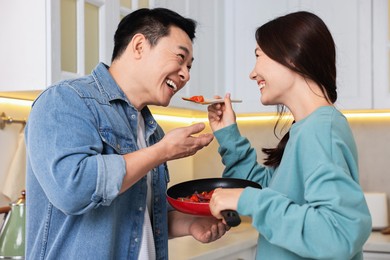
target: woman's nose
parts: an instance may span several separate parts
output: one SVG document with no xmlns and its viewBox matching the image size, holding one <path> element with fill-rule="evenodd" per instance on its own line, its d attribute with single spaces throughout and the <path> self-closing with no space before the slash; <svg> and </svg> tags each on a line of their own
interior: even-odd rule
<svg viewBox="0 0 390 260">
<path fill-rule="evenodd" d="M 250 79 L 255 80 L 257 75 L 254 70 L 254 69 L 250 72 L 249 77 Z"/>
</svg>

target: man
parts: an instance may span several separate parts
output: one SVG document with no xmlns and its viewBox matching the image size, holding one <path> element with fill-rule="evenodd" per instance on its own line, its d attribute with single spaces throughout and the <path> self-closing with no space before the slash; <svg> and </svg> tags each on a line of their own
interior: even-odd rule
<svg viewBox="0 0 390 260">
<path fill-rule="evenodd" d="M 27 178 L 27 236 L 26 259 L 168 259 L 168 237 L 190 235 L 202 242 L 211 242 L 221 237 L 228 227 L 213 217 L 197 217 L 168 210 L 165 193 L 169 178 L 166 161 L 190 156 L 209 144 L 213 138 L 212 134 L 191 135 L 199 133 L 205 128 L 204 124 L 197 124 L 187 127 L 175 129 L 165 135 L 150 113 L 147 105 L 167 106 L 174 94 L 182 88 L 190 78 L 189 73 L 193 59 L 192 41 L 195 36 L 195 22 L 168 9 L 140 9 L 128 15 L 121 21 L 115 34 L 115 43 L 111 68 L 100 62 L 90 76 L 61 82 L 43 92 L 33 104 L 26 132 L 26 139 L 28 155 Z"/>
</svg>

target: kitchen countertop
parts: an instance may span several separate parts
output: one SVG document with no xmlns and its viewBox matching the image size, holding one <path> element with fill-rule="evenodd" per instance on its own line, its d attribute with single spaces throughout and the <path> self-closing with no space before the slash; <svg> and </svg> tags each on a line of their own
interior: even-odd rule
<svg viewBox="0 0 390 260">
<path fill-rule="evenodd" d="M 252 248 L 257 245 L 258 232 L 252 227 L 250 222 L 246 221 L 242 221 L 240 225 L 236 227 L 232 227 L 222 238 L 210 243 L 204 244 L 196 240 L 191 236 L 180 237 L 169 240 L 169 260 L 201 260 L 208 259 L 208 260 L 220 258 L 236 253 L 238 251 Z"/>
<path fill-rule="evenodd" d="M 363 251 L 368 252 L 373 252 L 390 253 L 390 235 L 385 235 L 381 233 L 378 231 L 373 231 L 370 236 L 363 248 Z"/>
<path fill-rule="evenodd" d="M 171 239 L 169 241 L 169 260 L 200 260 L 209 259 L 207 260 L 222 258 L 231 255 L 238 251 L 249 249 L 257 245 L 258 232 L 251 226 L 251 221 L 244 221 L 239 226 L 231 228 L 223 237 L 218 240 L 211 243 L 204 244 L 195 240 L 193 237 L 189 236 Z M 390 235 L 385 235 L 378 231 L 373 231 L 365 244 L 363 248 L 363 252 L 369 252 L 390 254 Z"/>
</svg>

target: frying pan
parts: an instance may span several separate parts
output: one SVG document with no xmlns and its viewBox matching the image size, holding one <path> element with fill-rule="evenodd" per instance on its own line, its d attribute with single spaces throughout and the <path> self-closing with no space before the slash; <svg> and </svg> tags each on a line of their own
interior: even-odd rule
<svg viewBox="0 0 390 260">
<path fill-rule="evenodd" d="M 189 214 L 207 216 L 211 216 L 211 214 L 208 202 L 196 202 L 184 201 L 178 200 L 178 198 L 190 196 L 196 192 L 200 193 L 204 191 L 208 192 L 217 188 L 239 188 L 252 187 L 261 189 L 261 186 L 257 183 L 247 180 L 243 179 L 229 178 L 207 178 L 205 179 L 199 179 L 183 182 L 172 186 L 166 191 L 168 201 L 172 207 L 181 212 Z M 242 222 L 237 212 L 233 210 L 225 210 L 221 212 L 227 224 L 232 227 L 237 226 Z"/>
</svg>

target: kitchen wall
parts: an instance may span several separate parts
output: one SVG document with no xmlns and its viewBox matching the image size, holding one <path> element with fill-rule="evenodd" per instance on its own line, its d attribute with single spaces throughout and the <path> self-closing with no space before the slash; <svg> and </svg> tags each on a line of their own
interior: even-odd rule
<svg viewBox="0 0 390 260">
<path fill-rule="evenodd" d="M 362 119 L 350 118 L 349 120 L 357 143 L 359 155 L 360 179 L 363 190 L 367 192 L 386 192 L 390 199 L 390 169 L 389 165 L 390 145 L 390 118 L 372 119 Z M 168 163 L 170 170 L 171 181 L 170 185 L 195 178 L 219 177 L 224 169 L 217 151 L 218 145 L 215 139 L 210 145 L 197 153 L 194 157 L 176 160 Z M 247 137 L 258 151 L 259 161 L 263 158 L 260 151 L 262 147 L 273 147 L 278 141 L 273 133 L 274 119 L 263 121 L 245 121 L 238 123 L 242 134 Z M 22 128 L 21 124 L 10 124 L 0 131 L 0 183 L 3 183 L 16 148 L 19 134 Z M 5 112 L 7 116 L 15 118 L 28 118 L 29 106 L 8 104 L 0 102 L 0 113 Z M 188 121 L 176 122 L 158 120 L 166 132 L 174 128 L 188 125 Z M 212 132 L 208 126 L 205 131 Z"/>
<path fill-rule="evenodd" d="M 18 146 L 18 142 L 20 134 L 23 134 L 24 124 L 8 124 L 1 130 L 0 128 L 0 195 L 3 190 L 3 185 L 6 179 L 6 175 L 9 171 L 11 162 Z M 27 119 L 30 110 L 29 103 L 25 104 L 23 102 L 20 104 L 14 104 L 7 102 L 0 98 L 0 114 L 2 113 L 15 119 Z M 0 196 L 0 207 L 4 205 L 4 201 L 8 202 L 4 197 Z"/>
<path fill-rule="evenodd" d="M 372 119 L 366 119 L 348 118 L 357 144 L 359 156 L 360 181 L 364 191 L 371 192 L 377 191 L 386 192 L 390 198 L 390 163 L 389 159 L 390 151 L 390 118 Z M 273 133 L 274 120 L 269 121 L 253 122 L 238 122 L 241 133 L 249 139 L 258 152 L 258 160 L 262 161 L 261 147 L 273 147 L 278 141 Z M 209 176 L 219 176 L 223 169 L 219 156 L 216 156 L 218 146 L 216 142 L 212 142 L 214 143 L 197 154 L 194 158 L 194 178 L 201 178 Z"/>
</svg>

